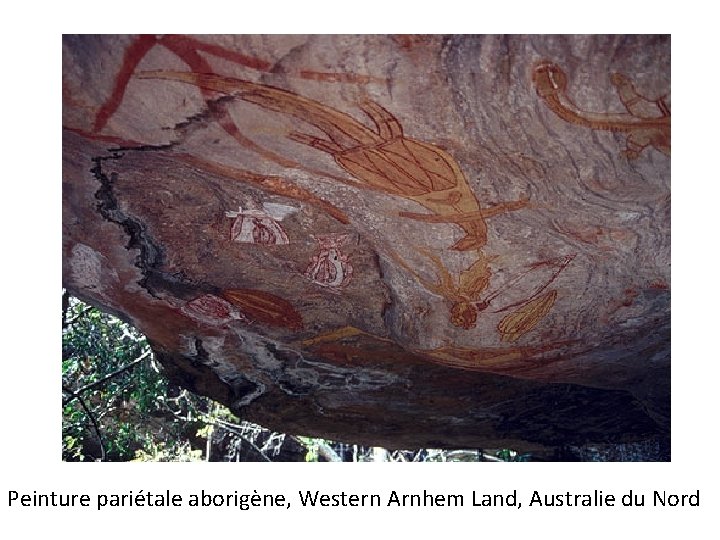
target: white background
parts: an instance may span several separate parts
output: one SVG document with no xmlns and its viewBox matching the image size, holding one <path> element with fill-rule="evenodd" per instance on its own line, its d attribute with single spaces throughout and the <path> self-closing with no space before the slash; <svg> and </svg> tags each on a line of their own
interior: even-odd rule
<svg viewBox="0 0 720 540">
<path fill-rule="evenodd" d="M 38 5 L 4 9 L 2 40 L 2 220 L 4 236 L 3 279 L 1 399 L 0 522 L 5 538 L 29 538 L 38 533 L 60 538 L 120 538 L 162 535 L 239 537 L 254 533 L 270 539 L 283 537 L 394 538 L 506 537 L 557 538 L 711 538 L 717 534 L 718 487 L 717 468 L 717 322 L 717 185 L 718 127 L 717 29 L 709 25 L 718 17 L 697 9 L 694 2 L 678 2 L 671 11 L 660 2 L 580 2 L 550 1 L 493 3 L 481 2 L 290 2 L 267 1 L 250 7 L 249 2 L 58 2 L 50 8 Z M 618 464 L 539 464 L 67 464 L 60 461 L 61 141 L 61 33 L 158 33 L 167 31 L 234 33 L 672 33 L 673 149 L 673 388 L 672 463 Z M 520 500 L 527 502 L 534 489 L 544 493 L 591 493 L 595 488 L 619 497 L 630 491 L 647 494 L 645 508 L 534 508 L 510 509 L 457 508 L 301 509 L 296 491 L 309 489 L 335 493 L 380 493 L 385 500 L 390 491 L 464 494 L 468 503 L 472 493 L 507 493 L 517 488 Z M 8 507 L 8 492 L 123 493 L 169 489 L 184 496 L 201 491 L 283 493 L 291 500 L 291 510 L 190 509 L 136 508 L 114 510 Z M 690 494 L 700 489 L 700 508 L 652 508 L 652 490 Z"/>
</svg>

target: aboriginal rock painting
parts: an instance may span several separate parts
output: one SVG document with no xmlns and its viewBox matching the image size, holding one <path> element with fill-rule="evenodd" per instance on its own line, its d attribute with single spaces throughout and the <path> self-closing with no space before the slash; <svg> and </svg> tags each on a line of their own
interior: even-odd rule
<svg viewBox="0 0 720 540">
<path fill-rule="evenodd" d="M 291 139 L 330 154 L 343 169 L 354 177 L 354 181 L 343 179 L 345 183 L 410 199 L 430 210 L 428 214 L 401 212 L 399 216 L 431 223 L 455 223 L 466 233 L 451 249 L 477 252 L 477 261 L 459 275 L 457 286 L 438 256 L 430 256 L 441 272 L 440 285 L 427 287 L 453 301 L 450 320 L 455 326 L 467 329 L 475 327 L 478 311 L 483 309 L 479 296 L 488 285 L 491 276 L 488 261 L 482 250 L 487 242 L 486 218 L 527 207 L 529 199 L 497 203 L 481 207 L 456 161 L 445 151 L 434 145 L 405 137 L 399 121 L 383 107 L 371 101 L 361 102 L 360 107 L 376 125 L 374 131 L 346 114 L 288 91 L 247 81 L 214 75 L 183 72 L 156 71 L 139 73 L 139 77 L 187 82 L 203 89 L 237 97 L 270 110 L 291 115 L 321 130 L 328 138 L 323 139 L 300 133 L 291 133 Z M 339 249 L 340 243 L 330 236 L 318 237 L 319 249 L 304 274 L 315 283 L 333 290 L 346 286 L 352 275 L 352 266 Z"/>
<path fill-rule="evenodd" d="M 221 297 L 211 294 L 206 294 L 189 301 L 180 307 L 180 311 L 185 315 L 197 321 L 213 325 L 225 325 L 234 320 L 245 324 L 258 323 L 269 326 L 285 328 L 295 331 L 302 330 L 303 326 L 302 317 L 289 302 L 275 295 L 260 290 L 250 289 L 227 289 L 221 292 Z"/>
<path fill-rule="evenodd" d="M 578 340 L 555 341 L 538 345 L 471 348 L 459 347 L 449 344 L 430 350 L 413 349 L 409 350 L 401 349 L 391 340 L 365 332 L 357 328 L 349 326 L 327 332 L 297 343 L 301 346 L 334 362 L 345 362 L 352 363 L 362 360 L 364 365 L 389 356 L 396 364 L 420 361 L 429 361 L 437 364 L 470 371 L 517 374 L 531 371 L 551 363 L 566 360 L 569 349 L 573 349 L 576 354 L 584 349 Z"/>
<path fill-rule="evenodd" d="M 213 325 L 222 325 L 228 323 L 233 320 L 238 320 L 247 321 L 247 319 L 233 307 L 230 303 L 223 299 L 211 294 L 206 294 L 185 303 L 180 309 L 183 314 L 195 320 Z"/>
<path fill-rule="evenodd" d="M 478 312 L 485 308 L 490 303 L 479 300 L 483 292 L 489 285 L 491 274 L 487 259 L 482 251 L 479 252 L 478 260 L 467 269 L 460 273 L 456 283 L 453 277 L 443 264 L 439 257 L 427 250 L 419 249 L 436 265 L 439 275 L 439 280 L 435 283 L 430 283 L 417 276 L 425 288 L 443 297 L 452 302 L 450 321 L 456 326 L 466 329 L 475 328 Z"/>
<path fill-rule="evenodd" d="M 557 298 L 557 291 L 553 289 L 543 295 L 538 297 L 523 304 L 520 308 L 503 318 L 500 322 L 497 327 L 502 337 L 502 341 L 514 342 L 522 335 L 533 329 L 538 323 L 550 310 L 554 304 Z"/>
<path fill-rule="evenodd" d="M 353 269 L 348 257 L 340 251 L 340 247 L 347 242 L 349 235 L 345 234 L 325 234 L 312 236 L 318 242 L 318 251 L 312 258 L 304 274 L 314 283 L 334 290 L 346 286 L 350 281 L 353 273 Z"/>
<path fill-rule="evenodd" d="M 557 291 L 553 290 L 545 294 L 541 294 L 574 259 L 575 255 L 571 255 L 532 263 L 525 271 L 520 272 L 502 286 L 491 292 L 483 295 L 489 285 L 491 277 L 488 258 L 480 251 L 478 259 L 467 269 L 460 273 L 457 282 L 445 267 L 438 256 L 426 249 L 418 249 L 433 262 L 438 272 L 438 281 L 434 283 L 426 281 L 409 267 L 398 261 L 420 281 L 426 289 L 451 301 L 450 318 L 451 323 L 458 327 L 469 329 L 476 327 L 478 313 L 490 308 L 491 304 L 506 291 L 525 280 L 533 273 L 537 273 L 542 269 L 551 269 L 551 274 L 546 280 L 541 282 L 528 297 L 495 310 L 494 313 L 501 313 L 520 306 L 517 310 L 506 316 L 497 327 L 503 341 L 515 341 L 522 335 L 532 330 L 551 309 L 557 297 Z"/>
<path fill-rule="evenodd" d="M 428 351 L 417 351 L 431 357 L 433 361 L 451 367 L 475 371 L 489 372 L 501 374 L 508 373 L 516 375 L 531 371 L 551 363 L 563 360 L 567 357 L 568 347 L 578 347 L 578 341 L 569 340 L 542 344 L 537 346 L 522 346 L 496 347 L 473 349 L 449 345 Z"/>
<path fill-rule="evenodd" d="M 328 138 L 322 139 L 302 133 L 292 133 L 290 138 L 332 155 L 337 163 L 356 179 L 337 178 L 343 183 L 408 198 L 430 210 L 431 214 L 401 213 L 403 217 L 434 223 L 454 223 L 463 229 L 466 235 L 452 247 L 461 251 L 483 248 L 487 241 L 487 229 L 485 218 L 527 206 L 527 199 L 498 203 L 482 209 L 455 159 L 435 145 L 404 137 L 401 125 L 397 119 L 381 106 L 371 101 L 365 101 L 359 105 L 375 124 L 375 130 L 369 128 L 349 115 L 291 92 L 270 86 L 213 74 L 167 71 L 139 72 L 138 79 L 158 79 L 186 82 L 205 90 L 238 97 L 267 109 L 293 116 L 321 130 Z"/>
<path fill-rule="evenodd" d="M 222 292 L 222 296 L 250 320 L 259 322 L 266 325 L 276 327 L 283 327 L 299 332 L 303 327 L 302 317 L 289 302 L 275 295 L 264 291 L 251 289 L 227 289 Z"/>
<path fill-rule="evenodd" d="M 268 245 L 289 244 L 289 239 L 279 222 L 288 215 L 298 210 L 293 207 L 275 203 L 263 203 L 263 209 L 245 208 L 240 207 L 237 211 L 226 212 L 224 216 L 235 219 L 231 232 L 231 240 L 240 243 L 250 243 Z"/>
<path fill-rule="evenodd" d="M 97 112 L 91 135 L 97 138 L 104 138 L 100 133 L 121 104 L 129 82 L 139 64 L 153 49 L 162 48 L 169 51 L 189 67 L 194 73 L 210 73 L 214 71 L 206 57 L 211 56 L 262 73 L 286 73 L 275 62 L 251 56 L 214 44 L 205 42 L 192 36 L 170 34 L 161 36 L 151 35 L 140 35 L 125 49 L 121 67 L 115 79 L 115 83 L 111 95 Z M 288 167 L 300 167 L 299 163 L 287 158 L 273 153 L 244 136 L 227 111 L 220 103 L 212 112 L 220 126 L 241 145 L 254 150 L 268 158 L 282 163 Z M 327 73 L 308 70 L 302 70 L 296 73 L 287 74 L 304 79 L 321 81 L 328 83 L 347 83 L 366 84 L 372 82 L 386 82 L 382 79 L 374 79 L 365 75 L 350 73 Z M 214 96 L 203 89 L 203 96 L 209 105 Z M 132 141 L 118 140 L 110 136 L 105 139 L 122 144 Z"/>
<path fill-rule="evenodd" d="M 629 159 L 636 159 L 644 149 L 650 146 L 669 156 L 670 152 L 670 127 L 671 121 L 670 110 L 663 96 L 653 100 L 640 95 L 635 89 L 630 79 L 620 73 L 613 73 L 610 78 L 620 100 L 628 113 L 598 113 L 582 111 L 573 102 L 567 94 L 567 74 L 557 65 L 550 62 L 540 62 L 533 71 L 533 81 L 538 95 L 556 115 L 568 122 L 592 129 L 623 133 L 627 133 L 627 147 L 623 154 Z"/>
<path fill-rule="evenodd" d="M 420 250 L 438 270 L 436 283 L 421 278 L 408 263 L 392 252 L 388 254 L 413 274 L 429 292 L 442 296 L 451 304 L 449 319 L 454 326 L 467 330 L 476 327 L 478 314 L 487 309 L 496 298 L 540 268 L 556 268 L 555 274 L 526 298 L 494 312 L 517 308 L 496 325 L 502 341 L 514 341 L 534 328 L 551 311 L 557 297 L 557 290 L 544 292 L 575 255 L 537 263 L 488 294 L 492 278 L 491 259 L 483 251 L 488 241 L 486 219 L 530 207 L 528 197 L 481 205 L 455 158 L 434 144 L 406 136 L 398 118 L 381 105 L 366 98 L 357 104 L 373 124 L 372 128 L 348 114 L 285 89 L 217 74 L 207 59 L 208 55 L 260 72 L 275 72 L 274 64 L 189 37 L 171 36 L 140 36 L 127 48 L 111 95 L 97 113 L 91 136 L 113 138 L 99 134 L 120 105 L 131 78 L 183 82 L 198 88 L 207 106 L 210 116 L 237 143 L 272 162 L 359 188 L 405 198 L 427 209 L 426 213 L 402 212 L 398 216 L 425 223 L 454 224 L 464 235 L 449 248 L 474 256 L 474 262 L 454 277 L 440 257 L 450 256 L 442 251 Z M 536 68 L 533 79 L 538 93 L 550 108 L 563 119 L 592 128 L 628 132 L 628 157 L 634 157 L 649 144 L 669 153 L 669 112 L 662 99 L 652 102 L 635 93 L 631 83 L 620 75 L 612 78 L 629 115 L 594 115 L 576 110 L 565 93 L 566 75 L 556 66 L 545 62 Z M 228 110 L 231 100 L 217 100 L 223 96 L 231 96 L 276 113 L 294 117 L 324 135 L 292 132 L 289 139 L 330 155 L 349 177 L 315 170 L 263 147 L 245 135 Z M 266 203 L 261 207 L 245 207 L 225 214 L 234 221 L 230 235 L 233 242 L 272 245 L 289 244 L 289 239 L 280 222 L 293 207 Z M 351 282 L 353 268 L 347 255 L 340 251 L 348 235 L 316 234 L 317 250 L 304 272 L 306 279 L 335 293 Z M 323 198 L 286 180 L 237 169 L 184 154 L 173 154 L 179 159 L 227 177 L 263 186 L 268 191 L 321 207 L 342 223 L 349 223 L 346 215 Z M 188 66 L 190 71 L 147 71 L 136 73 L 137 66 L 154 46 L 166 48 Z M 292 76 L 326 82 L 369 84 L 384 81 L 363 75 L 300 71 Z M 229 312 L 262 319 L 257 313 L 265 313 L 266 323 L 277 320 L 271 307 L 268 313 L 256 303 L 249 307 L 247 296 L 243 297 L 246 304 Z M 203 297 L 185 310 L 201 315 L 205 309 L 223 311 L 225 304 Z M 654 104 L 659 112 L 656 116 L 645 113 L 648 104 Z"/>
<path fill-rule="evenodd" d="M 172 154 L 175 158 L 192 166 L 200 168 L 213 174 L 244 183 L 257 186 L 270 193 L 311 204 L 342 224 L 349 224 L 350 220 L 345 213 L 325 200 L 309 191 L 277 176 L 264 175 L 214 162 L 187 154 Z"/>
</svg>

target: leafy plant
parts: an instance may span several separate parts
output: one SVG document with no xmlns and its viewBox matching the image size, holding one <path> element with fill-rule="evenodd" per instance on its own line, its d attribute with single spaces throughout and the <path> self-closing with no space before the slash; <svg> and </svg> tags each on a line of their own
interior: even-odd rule
<svg viewBox="0 0 720 540">
<path fill-rule="evenodd" d="M 63 292 L 62 377 L 63 400 L 62 411 L 62 458 L 68 461 L 196 461 L 207 459 L 215 443 L 214 460 L 260 459 L 270 461 L 281 458 L 282 450 L 294 445 L 297 457 L 309 461 L 527 461 L 531 457 L 506 449 L 496 451 L 423 449 L 388 451 L 382 448 L 345 444 L 319 438 L 290 436 L 273 432 L 251 423 L 238 420 L 226 407 L 171 384 L 163 376 L 159 365 L 155 363 L 147 339 L 127 323 L 88 305 Z"/>
<path fill-rule="evenodd" d="M 139 450 L 146 456 L 158 456 L 160 451 L 175 455 L 181 455 L 198 429 L 197 417 L 203 409 L 207 410 L 209 400 L 195 396 L 169 384 L 152 358 L 152 353 L 145 337 L 125 322 L 102 312 L 64 293 L 62 356 L 63 421 L 62 458 L 69 461 L 102 460 L 129 460 L 136 457 Z"/>
</svg>

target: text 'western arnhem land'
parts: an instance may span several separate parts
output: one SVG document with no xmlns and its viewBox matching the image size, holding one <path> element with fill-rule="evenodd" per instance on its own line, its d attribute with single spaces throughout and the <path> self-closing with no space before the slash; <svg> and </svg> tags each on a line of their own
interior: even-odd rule
<svg viewBox="0 0 720 540">
<path fill-rule="evenodd" d="M 493 494 L 479 493 L 473 490 L 471 495 L 467 497 L 461 494 L 434 494 L 424 490 L 422 494 L 417 493 L 413 494 L 399 493 L 393 490 L 384 500 L 379 494 L 349 494 L 345 492 L 326 494 L 316 491 L 298 492 L 302 506 L 343 507 L 383 506 L 394 507 L 461 507 L 467 504 L 476 507 L 510 507 L 521 508 L 524 504 L 519 498 L 516 490 L 506 494 Z M 636 493 L 631 490 L 623 495 L 604 494 L 602 490 L 593 490 L 592 493 L 575 494 L 570 492 L 560 493 L 542 493 L 534 490 L 526 502 L 529 507 L 588 507 L 645 506 L 645 495 Z M 700 506 L 700 493 L 698 489 L 694 494 L 669 494 L 664 491 L 653 491 L 652 506 Z"/>
</svg>

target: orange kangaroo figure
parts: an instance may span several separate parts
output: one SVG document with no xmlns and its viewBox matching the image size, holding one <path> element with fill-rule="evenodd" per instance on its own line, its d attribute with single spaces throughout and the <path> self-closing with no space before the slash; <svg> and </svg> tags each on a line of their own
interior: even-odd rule
<svg viewBox="0 0 720 540">
<path fill-rule="evenodd" d="M 437 146 L 405 137 L 400 123 L 392 114 L 378 104 L 368 100 L 358 105 L 376 125 L 374 131 L 349 115 L 317 102 L 279 88 L 253 82 L 211 74 L 169 71 L 139 72 L 138 77 L 144 79 L 161 79 L 189 83 L 203 89 L 237 97 L 270 110 L 293 116 L 323 131 L 328 139 L 320 139 L 304 133 L 291 133 L 291 139 L 331 154 L 339 165 L 358 181 L 347 184 L 408 198 L 428 209 L 432 214 L 402 212 L 401 216 L 422 221 L 440 223 L 453 223 L 461 227 L 466 234 L 452 249 L 463 251 L 481 249 L 487 242 L 487 229 L 485 218 L 525 207 L 529 202 L 525 199 L 495 204 L 482 209 L 455 159 Z"/>
<path fill-rule="evenodd" d="M 620 73 L 613 73 L 610 79 L 628 113 L 594 113 L 580 110 L 567 95 L 567 75 L 558 65 L 551 62 L 541 62 L 535 66 L 532 77 L 537 93 L 554 113 L 565 121 L 593 129 L 627 133 L 627 147 L 624 155 L 629 159 L 636 159 L 646 147 L 651 146 L 669 156 L 670 152 L 670 127 L 671 121 L 670 110 L 663 97 L 653 100 L 648 99 L 637 93 L 630 79 Z"/>
</svg>

